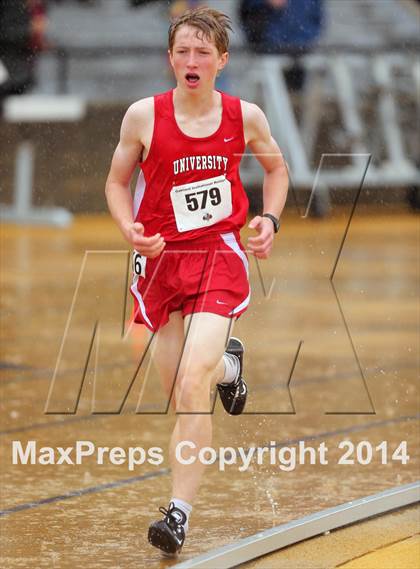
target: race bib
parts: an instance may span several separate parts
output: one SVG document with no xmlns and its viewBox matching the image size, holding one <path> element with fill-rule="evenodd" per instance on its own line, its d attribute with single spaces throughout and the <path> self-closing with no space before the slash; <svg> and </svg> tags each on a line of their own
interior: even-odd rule
<svg viewBox="0 0 420 569">
<path fill-rule="evenodd" d="M 232 212 L 231 182 L 223 175 L 217 177 L 193 182 L 186 184 L 173 187 L 170 194 L 172 205 L 174 211 L 178 232 L 184 232 L 190 230 L 211 226 L 220 221 L 230 216 Z"/>
<path fill-rule="evenodd" d="M 135 249 L 133 252 L 133 260 L 132 258 L 133 266 L 133 272 L 134 274 L 142 277 L 145 278 L 146 274 L 146 267 L 147 257 L 143 256 L 138 252 Z"/>
</svg>

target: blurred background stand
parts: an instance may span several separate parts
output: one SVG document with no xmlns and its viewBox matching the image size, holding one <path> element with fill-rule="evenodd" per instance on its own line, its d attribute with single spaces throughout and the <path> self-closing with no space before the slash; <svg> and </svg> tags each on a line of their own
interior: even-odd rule
<svg viewBox="0 0 420 569">
<path fill-rule="evenodd" d="M 86 105 L 82 99 L 71 96 L 22 95 L 9 97 L 4 100 L 3 107 L 3 119 L 7 122 L 19 124 L 21 139 L 16 150 L 13 202 L 11 206 L 1 205 L 0 218 L 5 221 L 11 221 L 17 223 L 42 224 L 50 224 L 63 227 L 68 226 L 72 220 L 72 214 L 64 208 L 52 207 L 37 207 L 33 205 L 33 184 L 35 157 L 35 147 L 25 126 L 31 123 L 60 122 L 72 122 L 81 120 L 84 116 L 86 111 Z"/>
<path fill-rule="evenodd" d="M 43 0 L 0 0 L 0 65 L 6 74 L 0 72 L 0 101 L 9 96 L 27 93 L 36 86 L 37 79 L 36 74 L 36 64 L 40 53 L 48 48 L 48 43 L 46 37 L 48 23 L 47 12 L 47 2 Z"/>
<path fill-rule="evenodd" d="M 291 57 L 284 55 L 261 55 L 249 78 L 249 97 L 265 109 L 274 135 L 280 146 L 289 165 L 294 187 L 312 189 L 315 213 L 322 216 L 328 212 L 330 188 L 355 188 L 360 185 L 367 160 L 373 156 L 364 183 L 366 187 L 386 188 L 391 186 L 406 187 L 418 198 L 420 175 L 418 167 L 419 141 L 414 139 L 412 118 L 419 112 L 418 86 L 419 62 L 415 50 L 402 52 L 401 46 L 388 46 L 387 50 L 374 48 L 342 49 L 338 46 L 330 46 L 301 57 L 300 62 L 308 78 L 306 88 L 301 91 L 296 106 L 296 97 L 288 87 L 284 71 L 290 67 Z M 243 171 L 244 182 L 256 185 L 260 172 L 254 159 L 248 158 Z M 321 155 L 316 153 L 320 138 L 327 132 L 329 137 Z"/>
<path fill-rule="evenodd" d="M 270 123 L 289 164 L 296 200 L 303 204 L 312 189 L 311 215 L 326 215 L 330 203 L 349 203 L 360 184 L 367 158 L 371 156 L 361 200 L 409 204 L 414 211 L 420 209 L 418 165 L 420 153 L 418 133 L 420 75 L 417 3 L 392 0 L 386 2 L 341 0 L 208 0 L 209 5 L 227 12 L 232 17 L 235 32 L 231 38 L 228 92 L 261 105 L 270 118 Z M 82 128 L 49 124 L 20 126 L 4 122 L 0 146 L 0 169 L 4 170 L 2 181 L 3 201 L 9 201 L 13 190 L 13 160 L 23 127 L 31 140 L 40 140 L 37 156 L 37 183 L 42 189 L 41 201 L 54 198 L 56 179 L 66 177 L 57 199 L 74 213 L 106 210 L 103 194 L 104 174 L 108 170 L 122 118 L 132 101 L 172 88 L 174 84 L 168 65 L 166 46 L 168 11 L 195 4 L 200 0 L 150 0 L 135 7 L 130 0 L 106 0 L 84 3 L 74 0 L 48 3 L 49 31 L 37 61 L 37 81 L 31 93 L 42 95 L 71 95 L 89 102 L 89 111 Z M 249 195 L 252 211 L 260 211 L 262 173 L 251 156 L 244 156 L 241 173 Z M 64 165 L 62 159 L 63 152 L 68 154 Z M 256 9 L 263 8 L 258 20 Z"/>
</svg>

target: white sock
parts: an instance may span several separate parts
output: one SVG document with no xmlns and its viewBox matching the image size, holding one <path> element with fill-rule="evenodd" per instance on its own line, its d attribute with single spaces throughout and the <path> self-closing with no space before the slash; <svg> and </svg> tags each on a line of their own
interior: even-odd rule
<svg viewBox="0 0 420 569">
<path fill-rule="evenodd" d="M 191 513 L 192 509 L 192 507 L 193 506 L 181 499 L 175 498 L 174 497 L 169 501 L 173 503 L 175 507 L 182 511 L 186 516 L 186 521 L 183 527 L 184 527 L 185 534 L 187 533 L 189 525 L 189 517 Z"/>
<path fill-rule="evenodd" d="M 227 384 L 231 383 L 237 380 L 238 376 L 239 376 L 240 366 L 238 357 L 232 354 L 225 353 L 223 356 L 223 360 L 225 365 L 225 369 L 224 376 L 220 383 Z"/>
</svg>

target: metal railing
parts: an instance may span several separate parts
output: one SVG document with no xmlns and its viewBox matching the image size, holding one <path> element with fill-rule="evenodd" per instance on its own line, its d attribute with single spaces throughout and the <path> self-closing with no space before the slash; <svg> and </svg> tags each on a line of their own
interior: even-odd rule
<svg viewBox="0 0 420 569">
<path fill-rule="evenodd" d="M 312 514 L 288 523 L 272 528 L 236 542 L 211 551 L 175 565 L 176 569 L 229 569 L 280 549 L 310 538 L 341 527 L 418 502 L 420 498 L 420 483 L 416 482 L 388 490 Z"/>
<path fill-rule="evenodd" d="M 302 55 L 299 51 L 269 55 L 254 55 L 240 47 L 232 47 L 232 65 L 247 58 L 250 70 L 247 77 L 242 76 L 241 81 L 246 83 L 245 97 L 259 103 L 267 114 L 274 136 L 278 140 L 289 165 L 294 187 L 316 190 L 315 198 L 324 203 L 323 209 L 327 211 L 331 188 L 358 188 L 369 162 L 369 167 L 364 182 L 366 186 L 381 187 L 390 186 L 419 187 L 420 177 L 416 156 L 420 155 L 420 149 L 414 132 L 416 120 L 412 119 L 403 124 L 401 106 L 411 106 L 418 119 L 420 82 L 419 42 L 410 41 L 378 46 L 320 45 L 314 53 Z M 68 93 L 71 79 L 71 66 L 73 61 L 106 60 L 123 56 L 128 58 L 163 54 L 165 50 L 155 46 L 140 45 L 89 48 L 56 46 L 50 53 L 57 61 L 56 92 L 62 94 Z M 307 75 L 306 87 L 297 97 L 289 92 L 283 72 L 297 56 Z M 252 159 L 245 159 L 242 170 L 244 181 L 250 185 L 261 183 L 261 171 Z M 334 124 L 329 125 L 329 152 L 324 152 L 318 136 L 327 115 L 333 107 L 337 110 Z M 365 114 L 366 101 L 369 101 L 368 121 Z M 296 112 L 296 105 L 300 109 L 299 116 Z"/>
<path fill-rule="evenodd" d="M 51 57 L 56 61 L 55 90 L 56 94 L 67 94 L 69 90 L 69 85 L 71 73 L 71 63 L 89 60 L 100 60 L 116 58 L 121 56 L 130 57 L 157 55 L 163 55 L 167 48 L 154 45 L 117 45 L 110 47 L 105 45 L 92 47 L 80 46 L 65 46 L 57 44 L 44 53 L 44 57 Z M 323 55 L 344 54 L 353 54 L 372 55 L 380 53 L 401 52 L 408 54 L 419 54 L 420 42 L 406 41 L 404 42 L 395 42 L 379 47 L 364 47 L 354 45 L 350 46 L 346 44 L 320 45 L 316 48 L 316 52 Z M 255 57 L 243 46 L 234 46 L 229 50 L 233 58 L 244 58 L 248 59 Z M 289 48 L 279 55 L 299 56 L 301 52 L 297 50 L 293 53 Z"/>
<path fill-rule="evenodd" d="M 257 67 L 250 72 L 249 79 L 251 98 L 262 106 L 266 113 L 274 136 L 278 142 L 288 163 L 294 187 L 312 189 L 312 195 L 322 203 L 321 210 L 328 211 L 330 190 L 334 188 L 358 188 L 362 182 L 367 187 L 414 187 L 418 189 L 420 182 L 419 160 L 420 146 L 416 133 L 420 109 L 419 95 L 420 79 L 420 61 L 414 52 L 407 53 L 391 49 L 386 51 L 360 50 L 356 53 L 327 52 L 305 55 L 299 60 L 307 75 L 306 88 L 297 96 L 292 96 L 287 87 L 284 72 L 293 60 L 288 56 L 262 56 Z M 261 182 L 261 172 L 249 158 L 243 169 L 243 177 L 248 184 Z M 333 119 L 327 120 L 332 113 Z"/>
</svg>

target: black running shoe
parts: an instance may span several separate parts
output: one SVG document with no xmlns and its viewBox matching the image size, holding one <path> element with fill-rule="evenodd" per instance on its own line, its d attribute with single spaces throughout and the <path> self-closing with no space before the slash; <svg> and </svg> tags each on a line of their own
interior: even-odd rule
<svg viewBox="0 0 420 569">
<path fill-rule="evenodd" d="M 223 405 L 227 412 L 232 415 L 238 415 L 243 412 L 246 402 L 248 390 L 245 382 L 242 377 L 244 348 L 242 343 L 239 339 L 232 337 L 229 341 L 226 351 L 228 353 L 237 356 L 239 360 L 239 374 L 238 379 L 234 382 L 226 384 L 220 383 L 216 385 Z"/>
<path fill-rule="evenodd" d="M 167 510 L 162 507 L 158 509 L 165 516 L 163 520 L 156 521 L 151 524 L 149 528 L 148 537 L 149 542 L 154 546 L 160 549 L 167 554 L 176 555 L 181 549 L 185 539 L 184 525 L 187 519 L 185 513 L 178 508 L 177 509 L 171 501 Z"/>
</svg>

